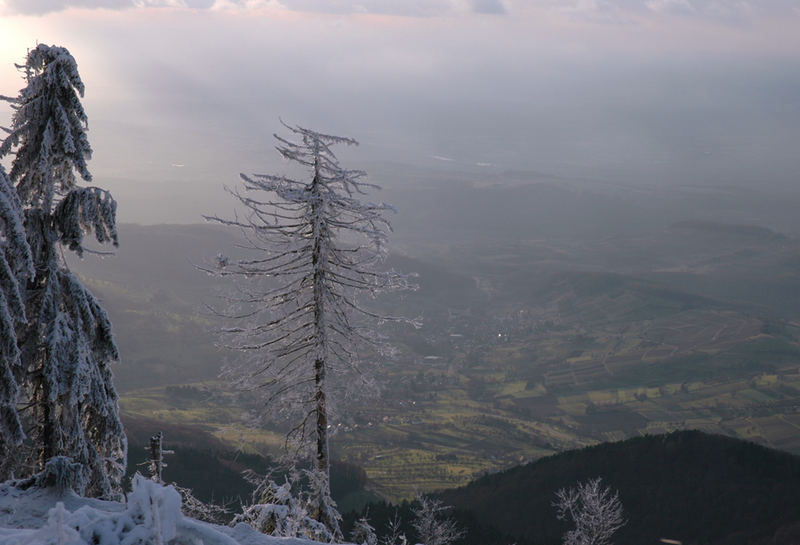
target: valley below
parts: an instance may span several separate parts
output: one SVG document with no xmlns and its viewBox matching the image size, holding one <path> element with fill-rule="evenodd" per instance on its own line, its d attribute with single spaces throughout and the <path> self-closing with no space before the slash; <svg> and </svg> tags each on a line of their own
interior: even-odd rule
<svg viewBox="0 0 800 545">
<path fill-rule="evenodd" d="M 698 221 L 693 211 L 661 213 L 658 222 L 641 222 L 642 209 L 607 195 L 605 215 L 635 213 L 636 217 L 619 219 L 620 229 L 602 225 L 556 236 L 559 215 L 544 222 L 536 210 L 516 210 L 555 195 L 577 209 L 593 194 L 535 184 L 505 189 L 518 197 L 507 217 L 517 217 L 512 236 L 499 234 L 492 242 L 468 230 L 453 234 L 402 224 L 389 265 L 416 274 L 419 290 L 380 298 L 370 304 L 381 313 L 423 318 L 421 329 L 395 324 L 382 329 L 397 350 L 391 358 L 373 361 L 378 395 L 340 403 L 332 420 L 334 457 L 365 469 L 370 491 L 393 502 L 412 496 L 415 490 L 430 491 L 462 486 L 477 477 L 572 448 L 683 429 L 695 429 L 737 437 L 800 454 L 800 240 L 765 227 L 720 219 Z M 114 371 L 125 418 L 142 418 L 172 426 L 197 426 L 241 453 L 280 456 L 287 424 L 271 417 L 254 427 L 253 414 L 271 414 L 255 395 L 236 392 L 218 375 L 221 367 L 239 356 L 216 346 L 219 319 L 212 310 L 231 287 L 195 267 L 207 267 L 217 253 L 235 251 L 239 234 L 204 225 L 123 225 L 118 255 L 99 260 L 90 257 L 72 266 L 102 300 L 113 321 L 123 361 Z M 411 224 L 425 225 L 421 203 Z"/>
</svg>

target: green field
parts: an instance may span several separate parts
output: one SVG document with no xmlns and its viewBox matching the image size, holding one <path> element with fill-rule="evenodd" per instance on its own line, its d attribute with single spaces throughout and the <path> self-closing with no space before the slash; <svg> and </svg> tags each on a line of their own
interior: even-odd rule
<svg viewBox="0 0 800 545">
<path fill-rule="evenodd" d="M 385 391 L 382 400 L 354 408 L 350 414 L 352 425 L 339 425 L 331 443 L 335 456 L 365 468 L 373 490 L 392 501 L 410 497 L 417 490 L 429 491 L 463 485 L 479 475 L 548 455 L 562 450 L 644 434 L 653 434 L 682 429 L 698 429 L 747 439 L 800 453 L 800 365 L 789 357 L 768 364 L 769 372 L 758 372 L 749 364 L 715 373 L 716 360 L 745 363 L 754 346 L 764 345 L 765 337 L 759 334 L 736 345 L 717 338 L 707 349 L 714 357 L 691 358 L 674 356 L 637 366 L 632 364 L 653 348 L 635 337 L 607 342 L 619 348 L 597 351 L 597 355 L 561 360 L 568 380 L 550 381 L 558 366 L 553 362 L 539 370 L 541 380 L 514 380 L 520 368 L 512 364 L 502 373 L 493 362 L 503 356 L 513 363 L 516 351 L 504 343 L 488 351 L 485 365 L 459 368 L 440 363 L 409 363 L 401 375 L 422 378 L 394 394 Z M 279 454 L 283 441 L 280 433 L 246 428 L 239 418 L 241 411 L 234 397 L 218 383 L 196 385 L 208 394 L 205 399 L 179 400 L 161 388 L 128 392 L 123 398 L 123 411 L 175 424 L 205 425 L 218 437 L 245 451 Z M 683 339 L 672 337 L 679 354 L 698 344 L 695 334 Z M 616 373 L 601 364 L 611 351 L 615 355 Z M 549 350 L 562 346 L 558 339 L 550 339 Z M 693 364 L 698 379 L 688 380 Z"/>
</svg>

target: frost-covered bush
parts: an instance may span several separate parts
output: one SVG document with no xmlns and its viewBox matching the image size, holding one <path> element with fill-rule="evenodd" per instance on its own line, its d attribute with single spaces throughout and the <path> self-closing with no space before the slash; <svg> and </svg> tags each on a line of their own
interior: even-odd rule
<svg viewBox="0 0 800 545">
<path fill-rule="evenodd" d="M 160 485 L 137 474 L 133 480 L 133 487 L 124 510 L 113 510 L 116 504 L 110 503 L 108 510 L 85 505 L 70 513 L 60 501 L 48 513 L 46 522 L 38 531 L 22 530 L 1 541 L 10 545 L 194 545 L 204 542 L 185 530 L 192 525 L 183 519 L 181 512 L 181 497 L 172 487 Z M 232 543 L 219 534 L 216 541 L 205 540 L 209 543 Z"/>
<path fill-rule="evenodd" d="M 176 534 L 177 521 L 182 517 L 181 508 L 181 496 L 172 486 L 162 486 L 138 474 L 134 478 L 132 491 L 128 497 L 128 508 L 126 512 L 137 526 L 131 532 L 137 531 L 146 539 L 151 539 L 155 545 L 161 545 L 171 540 Z"/>
<path fill-rule="evenodd" d="M 304 494 L 299 491 L 301 480 L 300 475 L 294 470 L 284 478 L 284 483 L 280 485 L 268 477 L 258 482 L 254 495 L 255 503 L 245 508 L 242 514 L 237 515 L 231 523 L 232 527 L 243 522 L 262 533 L 277 537 L 300 537 L 322 542 L 337 542 L 341 540 L 341 534 L 332 532 L 329 527 L 316 519 L 309 508 L 315 506 L 319 490 L 312 485 Z M 335 502 L 331 499 L 329 516 L 338 531 L 342 516 L 336 510 Z M 303 471 L 304 476 L 312 480 L 314 471 Z M 253 473 L 249 472 L 247 476 L 252 482 L 256 480 Z"/>
<path fill-rule="evenodd" d="M 576 526 L 563 535 L 563 545 L 610 545 L 612 535 L 626 523 L 623 512 L 623 507 L 617 493 L 604 485 L 600 476 L 584 482 L 578 482 L 576 486 L 566 489 L 560 489 L 556 494 L 556 500 L 553 504 L 557 511 L 557 519 L 562 520 L 571 520 Z"/>
<path fill-rule="evenodd" d="M 307 509 L 311 517 L 317 521 L 325 521 L 325 525 L 331 536 L 330 540 L 341 541 L 342 536 L 341 527 L 342 518 L 337 508 L 337 505 L 330 493 L 329 473 L 321 471 L 316 468 L 312 470 L 304 470 L 304 474 L 308 482 L 308 492 L 306 498 Z"/>
<path fill-rule="evenodd" d="M 380 545 L 408 545 L 408 541 L 406 536 L 402 529 L 402 521 L 397 511 L 396 510 L 393 518 L 388 521 L 386 527 L 387 531 L 379 540 Z"/>
<path fill-rule="evenodd" d="M 185 516 L 207 522 L 218 524 L 223 524 L 230 519 L 230 512 L 225 506 L 209 502 L 204 502 L 195 496 L 192 489 L 182 487 L 173 482 L 171 484 L 179 493 L 182 499 L 182 512 Z"/>
<path fill-rule="evenodd" d="M 378 545 L 378 539 L 374 527 L 372 527 L 366 517 L 362 517 L 355 522 L 354 527 L 351 533 L 350 538 L 353 543 L 359 545 Z"/>
<path fill-rule="evenodd" d="M 449 545 L 463 536 L 465 531 L 459 529 L 454 520 L 443 516 L 451 507 L 445 505 L 439 500 L 418 494 L 416 499 L 420 506 L 413 510 L 415 518 L 412 524 L 418 535 L 420 542 L 425 545 Z"/>
<path fill-rule="evenodd" d="M 49 511 L 46 524 L 37 532 L 30 536 L 30 545 L 83 545 L 86 543 L 78 531 L 67 523 L 70 514 L 65 508 L 63 502 L 58 502 L 56 506 Z"/>
</svg>

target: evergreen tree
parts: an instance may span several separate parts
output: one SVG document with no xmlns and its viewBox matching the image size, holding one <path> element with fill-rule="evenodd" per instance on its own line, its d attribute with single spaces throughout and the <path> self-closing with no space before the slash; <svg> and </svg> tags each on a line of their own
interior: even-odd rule
<svg viewBox="0 0 800 545">
<path fill-rule="evenodd" d="M 26 234 L 36 274 L 27 282 L 24 295 L 27 323 L 18 329 L 25 394 L 30 401 L 23 420 L 28 438 L 14 472 L 19 476 L 38 472 L 53 456 L 67 456 L 84 468 L 85 494 L 110 498 L 120 493 L 127 447 L 118 409 L 118 397 L 113 385 L 110 363 L 119 358 L 108 317 L 95 298 L 69 270 L 62 256 L 60 244 L 82 256 L 84 235 L 93 231 L 98 242 L 118 244 L 115 221 L 116 202 L 106 191 L 93 187 L 77 187 L 78 178 L 91 181 L 86 162 L 92 156 L 86 132 L 87 118 L 80 101 L 85 89 L 74 59 L 65 48 L 40 44 L 28 53 L 25 65 L 20 66 L 27 84 L 11 102 L 14 113 L 7 137 L 0 145 L 0 158 L 13 152 L 14 157 L 9 174 L 23 207 Z"/>
<path fill-rule="evenodd" d="M 386 256 L 385 245 L 390 225 L 384 214 L 393 208 L 383 203 L 364 203 L 358 198 L 377 186 L 364 182 L 364 171 L 342 169 L 331 147 L 338 144 L 355 145 L 357 141 L 286 125 L 298 141 L 293 142 L 276 135 L 278 153 L 307 172 L 308 178 L 299 180 L 279 175 L 241 175 L 246 191 L 233 193 L 247 211 L 246 217 L 229 220 L 214 216 L 205 219 L 241 228 L 247 237 L 246 248 L 253 256 L 235 261 L 218 255 L 219 274 L 247 278 L 254 285 L 235 301 L 247 308 L 234 315 L 245 324 L 227 330 L 234 336 L 230 344 L 254 356 L 241 367 L 228 369 L 244 389 L 258 389 L 271 409 L 296 415 L 299 422 L 290 434 L 299 443 L 311 445 L 315 462 L 309 478 L 317 492 L 309 513 L 339 537 L 338 515 L 330 497 L 329 449 L 328 444 L 331 381 L 348 375 L 354 384 L 370 379 L 358 371 L 358 347 L 363 341 L 377 347 L 381 344 L 371 328 L 358 324 L 358 316 L 379 320 L 387 319 L 362 308 L 357 301 L 358 293 L 374 295 L 383 291 L 408 288 L 408 278 L 393 271 L 384 272 L 375 270 Z"/>
<path fill-rule="evenodd" d="M 22 207 L 4 168 L 0 164 L 0 230 L 2 234 L 0 241 L 0 452 L 7 453 L 0 462 L 0 475 L 5 474 L 5 468 L 12 465 L 10 456 L 22 442 L 25 436 L 17 409 L 20 392 L 19 382 L 24 376 L 17 343 L 16 328 L 25 322 L 23 293 L 26 280 L 33 276 L 32 260 L 22 220 Z"/>
</svg>

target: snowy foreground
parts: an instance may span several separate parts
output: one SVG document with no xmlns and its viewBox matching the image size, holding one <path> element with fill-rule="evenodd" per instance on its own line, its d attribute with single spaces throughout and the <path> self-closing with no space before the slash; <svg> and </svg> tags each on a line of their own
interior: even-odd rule
<svg viewBox="0 0 800 545">
<path fill-rule="evenodd" d="M 138 475 L 134 479 L 132 492 L 128 494 L 127 503 L 112 502 L 80 497 L 71 491 L 60 494 L 52 489 L 30 488 L 23 491 L 6 483 L 0 485 L 0 545 L 265 545 L 317 545 L 313 541 L 296 538 L 275 538 L 255 531 L 248 525 L 241 523 L 232 528 L 210 524 L 183 516 L 181 512 L 181 497 L 173 487 L 160 485 Z"/>
</svg>

